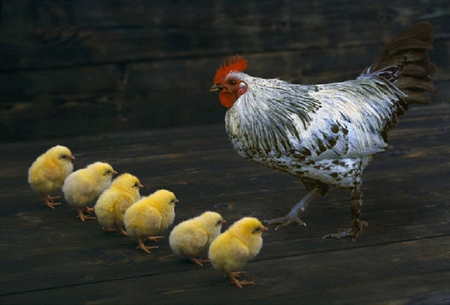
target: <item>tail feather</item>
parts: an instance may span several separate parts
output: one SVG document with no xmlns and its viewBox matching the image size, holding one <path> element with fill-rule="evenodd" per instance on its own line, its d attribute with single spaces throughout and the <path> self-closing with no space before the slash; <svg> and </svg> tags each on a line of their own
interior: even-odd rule
<svg viewBox="0 0 450 305">
<path fill-rule="evenodd" d="M 437 91 L 436 87 L 432 82 L 432 78 L 436 73 L 436 68 L 435 64 L 431 63 L 427 55 L 427 51 L 433 49 L 433 38 L 434 30 L 430 24 L 426 22 L 420 22 L 394 37 L 388 43 L 364 74 L 375 74 L 385 77 L 391 81 L 403 92 L 409 96 L 404 100 L 408 104 L 414 103 L 427 104 L 431 101 L 425 93 L 428 92 L 434 93 Z M 398 73 L 392 73 L 393 68 L 397 67 Z"/>
</svg>

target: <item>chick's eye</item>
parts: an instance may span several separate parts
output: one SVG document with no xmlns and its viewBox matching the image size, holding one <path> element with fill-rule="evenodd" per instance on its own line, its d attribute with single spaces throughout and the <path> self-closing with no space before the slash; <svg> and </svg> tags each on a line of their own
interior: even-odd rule
<svg viewBox="0 0 450 305">
<path fill-rule="evenodd" d="M 60 158 L 62 159 L 66 159 L 69 157 L 66 155 L 61 155 Z"/>
<path fill-rule="evenodd" d="M 254 233 L 258 233 L 262 231 L 262 228 L 258 227 L 254 229 L 253 232 Z"/>
<path fill-rule="evenodd" d="M 134 187 L 138 187 L 138 183 L 136 183 L 138 182 L 134 183 Z"/>
<path fill-rule="evenodd" d="M 217 221 L 216 225 L 220 225 L 222 222 L 222 220 L 218 220 L 220 221 Z"/>
<path fill-rule="evenodd" d="M 111 174 L 111 171 L 109 170 L 108 169 L 105 173 L 105 175 L 107 175 Z"/>
</svg>

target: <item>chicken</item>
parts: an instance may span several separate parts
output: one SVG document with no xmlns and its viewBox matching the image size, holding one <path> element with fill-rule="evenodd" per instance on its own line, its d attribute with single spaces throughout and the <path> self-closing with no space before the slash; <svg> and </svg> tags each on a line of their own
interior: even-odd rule
<svg viewBox="0 0 450 305">
<path fill-rule="evenodd" d="M 105 190 L 110 186 L 113 175 L 118 174 L 109 163 L 95 162 L 82 169 L 80 169 L 70 174 L 66 179 L 62 188 L 65 199 L 69 204 L 71 206 L 77 209 L 79 217 L 83 223 L 87 219 L 96 219 L 95 217 L 89 216 L 95 209 L 88 207 L 88 204 L 95 202 L 104 190 Z M 85 211 L 89 215 L 85 215 Z"/>
<path fill-rule="evenodd" d="M 199 216 L 186 220 L 174 227 L 169 236 L 169 243 L 172 250 L 177 256 L 184 256 L 190 259 L 194 263 L 202 267 L 204 262 L 209 262 L 209 260 L 200 258 L 207 256 L 208 249 L 211 243 L 221 232 L 222 224 L 226 222 L 219 213 L 207 211 Z"/>
<path fill-rule="evenodd" d="M 149 236 L 156 234 L 161 231 L 168 228 L 173 223 L 175 215 L 175 205 L 178 201 L 174 193 L 167 190 L 158 190 L 149 196 L 144 197 L 132 205 L 126 212 L 124 218 L 125 227 L 129 235 L 137 240 L 138 244 L 137 249 L 141 249 L 149 254 L 151 249 L 159 248 L 156 246 L 145 246 L 141 237 L 146 236 L 144 240 L 148 240 L 156 242 L 159 239 L 163 238 L 163 236 Z"/>
<path fill-rule="evenodd" d="M 370 66 L 356 79 L 338 83 L 311 85 L 292 84 L 278 79 L 262 79 L 242 73 L 247 67 L 247 61 L 237 56 L 222 64 L 216 72 L 211 91 L 220 90 L 219 99 L 222 105 L 228 108 L 225 119 L 227 133 L 235 150 L 243 157 L 267 167 L 291 174 L 299 180 L 308 191 L 307 195 L 294 206 L 286 216 L 263 222 L 268 225 L 277 225 L 276 230 L 292 223 L 304 224 L 298 215 L 316 195 L 326 195 L 329 185 L 349 190 L 352 216 L 352 227 L 323 237 L 330 238 L 351 237 L 354 243 L 368 223 L 360 220 L 362 197 L 362 172 L 376 154 L 386 150 L 388 145 L 387 132 L 396 125 L 398 116 L 402 115 L 411 103 L 429 103 L 426 92 L 436 93 L 436 88 L 431 79 L 436 72 L 436 66 L 430 62 L 426 52 L 432 48 L 434 30 L 429 23 L 421 22 L 394 37 Z"/>
<path fill-rule="evenodd" d="M 69 149 L 64 146 L 57 145 L 49 149 L 34 161 L 28 171 L 28 181 L 32 189 L 43 197 L 44 205 L 52 209 L 61 204 L 53 201 L 62 197 L 58 196 L 52 197 L 50 194 L 59 190 L 62 186 L 66 178 L 73 170 L 72 160 L 75 159 Z"/>
<path fill-rule="evenodd" d="M 143 187 L 138 178 L 128 173 L 124 173 L 113 180 L 110 187 L 101 194 L 94 207 L 97 219 L 102 228 L 106 232 L 118 232 L 118 235 L 124 236 L 128 236 L 127 232 L 124 231 L 123 227 L 124 215 L 127 209 L 134 203 L 140 199 L 139 189 Z"/>
<path fill-rule="evenodd" d="M 243 271 L 239 271 L 245 264 L 256 256 L 261 250 L 263 242 L 262 235 L 267 229 L 257 218 L 251 217 L 245 217 L 236 222 L 214 240 L 211 244 L 208 252 L 208 256 L 214 268 L 225 273 L 231 280 L 234 284 L 240 288 L 244 285 L 253 285 L 255 282 L 241 281 L 237 279 L 240 275 L 246 273 Z"/>
</svg>

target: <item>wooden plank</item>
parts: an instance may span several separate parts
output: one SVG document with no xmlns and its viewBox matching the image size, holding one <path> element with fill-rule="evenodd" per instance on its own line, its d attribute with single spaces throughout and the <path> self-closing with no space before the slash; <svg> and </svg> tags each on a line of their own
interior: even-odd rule
<svg viewBox="0 0 450 305">
<path fill-rule="evenodd" d="M 241 158 L 233 151 L 222 125 L 104 134 L 96 136 L 5 144 L 0 151 L 0 233 L 2 237 L 0 241 L 0 303 L 140 303 L 149 301 L 168 304 L 194 303 L 198 304 L 227 303 L 305 303 L 347 304 L 352 303 L 379 304 L 448 303 L 450 280 L 450 232 L 448 157 L 449 106 L 443 104 L 412 108 L 390 134 L 390 149 L 385 153 L 379 154 L 365 172 L 363 218 L 371 223 L 355 245 L 348 240 L 321 240 L 322 236 L 349 224 L 348 192 L 332 189 L 328 195 L 314 201 L 302 215 L 308 227 L 292 227 L 276 232 L 272 229 L 265 235 L 262 253 L 244 269 L 249 273 L 244 278 L 256 281 L 256 285 L 239 290 L 208 265 L 200 268 L 173 256 L 166 239 L 157 243 L 160 247 L 148 255 L 134 248 L 136 243 L 130 239 L 104 233 L 95 221 L 81 222 L 75 218 L 76 212 L 65 204 L 52 211 L 41 206 L 39 200 L 26 183 L 26 171 L 36 156 L 56 143 L 70 147 L 77 158 L 74 162 L 76 169 L 97 160 L 109 162 L 120 172 L 129 172 L 138 176 L 145 187 L 141 193 L 146 195 L 161 187 L 175 191 L 180 201 L 176 209 L 176 223 L 210 209 L 220 212 L 228 221 L 227 226 L 242 216 L 252 215 L 264 219 L 284 214 L 305 192 L 292 177 L 251 163 Z M 167 237 L 169 230 L 162 233 Z"/>
</svg>

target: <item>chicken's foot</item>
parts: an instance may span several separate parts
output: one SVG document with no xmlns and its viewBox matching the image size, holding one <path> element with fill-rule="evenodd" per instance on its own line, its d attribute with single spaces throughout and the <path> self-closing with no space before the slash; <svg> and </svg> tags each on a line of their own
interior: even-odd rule
<svg viewBox="0 0 450 305">
<path fill-rule="evenodd" d="M 57 202 L 55 202 L 53 201 L 61 198 L 61 196 L 57 196 L 51 197 L 50 195 L 46 194 L 41 196 L 43 196 L 44 203 L 43 204 L 43 205 L 48 207 L 52 209 L 55 209 L 55 206 L 61 205 L 61 203 Z"/>
<path fill-rule="evenodd" d="M 80 218 L 83 223 L 86 219 L 90 219 L 95 220 L 96 218 L 97 217 L 90 216 L 90 209 L 86 207 L 82 209 L 81 208 L 77 208 L 78 213 L 77 218 Z M 89 215 L 87 215 L 82 212 L 86 211 Z"/>
<path fill-rule="evenodd" d="M 192 256 L 188 256 L 189 259 L 194 263 L 200 266 L 201 267 L 203 267 L 203 263 L 210 263 L 210 260 L 204 259 L 200 259 L 196 257 Z"/>
<path fill-rule="evenodd" d="M 362 198 L 362 192 L 357 188 L 351 192 L 351 200 L 352 222 L 352 227 L 348 229 L 339 229 L 337 233 L 333 233 L 325 235 L 322 239 L 333 238 L 338 239 L 346 237 L 352 237 L 352 243 L 355 243 L 357 239 L 362 232 L 365 227 L 368 226 L 368 222 L 359 220 L 361 212 Z"/>
<path fill-rule="evenodd" d="M 300 211 L 304 211 L 306 207 L 316 196 L 320 194 L 319 188 L 314 188 L 299 201 L 290 211 L 286 216 L 273 219 L 269 220 L 264 220 L 263 223 L 269 225 L 278 225 L 275 229 L 276 231 L 291 224 L 296 223 L 297 225 L 301 225 L 306 226 L 306 223 L 301 220 L 298 216 Z"/>
<path fill-rule="evenodd" d="M 160 247 L 156 246 L 145 246 L 145 245 L 142 240 L 140 236 L 137 236 L 136 238 L 138 242 L 139 245 L 135 248 L 137 249 L 141 249 L 146 252 L 150 254 L 150 249 L 156 249 Z"/>
<path fill-rule="evenodd" d="M 241 289 L 243 285 L 253 285 L 256 284 L 252 281 L 244 281 L 246 280 L 241 281 L 237 279 L 241 274 L 245 274 L 245 272 L 243 271 L 240 271 L 236 272 L 232 272 L 227 274 L 231 281 L 231 283 L 235 284 L 237 287 Z"/>
</svg>

